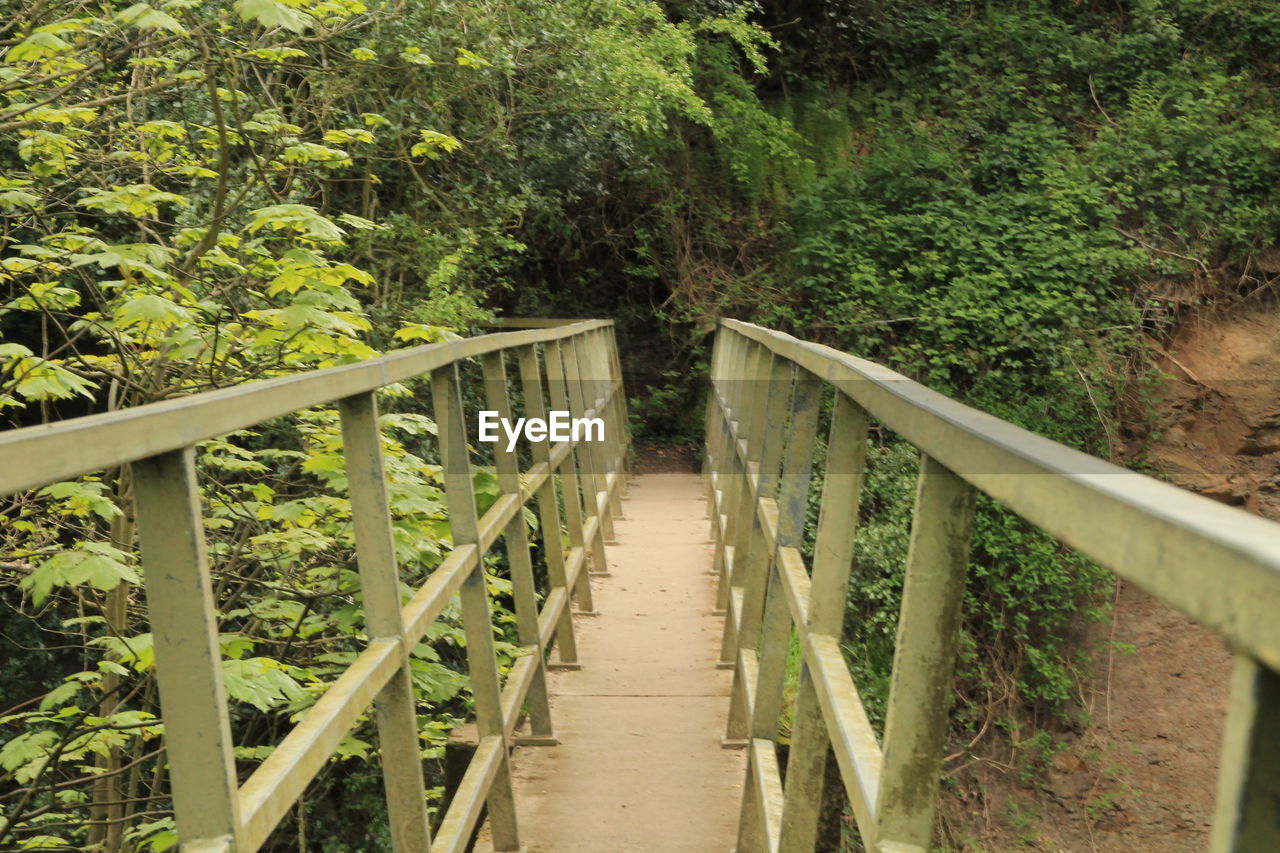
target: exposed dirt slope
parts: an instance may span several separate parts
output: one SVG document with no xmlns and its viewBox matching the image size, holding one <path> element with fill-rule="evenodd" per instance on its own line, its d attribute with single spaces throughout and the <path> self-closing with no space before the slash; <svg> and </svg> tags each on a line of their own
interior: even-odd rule
<svg viewBox="0 0 1280 853">
<path fill-rule="evenodd" d="M 1217 636 L 1131 586 L 1120 584 L 1112 621 L 1092 629 L 1087 646 L 1095 650 L 1095 665 L 1081 689 L 1080 731 L 1057 736 L 1046 768 L 1026 768 L 1029 750 L 1015 757 L 993 755 L 960 773 L 957 795 L 947 804 L 947 823 L 957 847 L 970 850 L 1097 851 L 1101 853 L 1198 853 L 1207 847 L 1229 677 L 1230 656 Z M 1183 324 L 1157 361 L 1169 378 L 1158 401 L 1154 438 L 1142 459 L 1158 476 L 1214 499 L 1280 520 L 1280 307 L 1254 304 L 1224 313 L 1204 314 Z"/>
<path fill-rule="evenodd" d="M 1202 316 L 1183 325 L 1170 344 L 1160 366 L 1171 377 L 1165 388 L 1157 424 L 1158 436 L 1148 457 L 1163 477 L 1214 498 L 1272 518 L 1280 517 L 1280 307 L 1264 304 L 1221 316 Z"/>
</svg>

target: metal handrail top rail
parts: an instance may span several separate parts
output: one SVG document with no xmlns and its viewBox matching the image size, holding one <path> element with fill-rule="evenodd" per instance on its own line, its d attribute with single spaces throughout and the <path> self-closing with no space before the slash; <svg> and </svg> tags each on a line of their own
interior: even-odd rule
<svg viewBox="0 0 1280 853">
<path fill-rule="evenodd" d="M 1276 523 L 1080 452 L 946 397 L 883 366 L 834 349 L 741 321 L 725 319 L 721 323 L 836 386 L 880 421 L 961 478 L 1048 533 L 1211 628 L 1273 668 L 1280 668 L 1280 533 Z"/>
<path fill-rule="evenodd" d="M 503 332 L 417 346 L 356 363 L 249 382 L 113 412 L 83 416 L 51 424 L 21 428 L 0 433 L 0 497 L 181 448 L 298 411 L 423 375 L 454 362 L 506 349 L 558 340 L 613 324 L 606 320 L 583 320 L 550 328 Z"/>
</svg>

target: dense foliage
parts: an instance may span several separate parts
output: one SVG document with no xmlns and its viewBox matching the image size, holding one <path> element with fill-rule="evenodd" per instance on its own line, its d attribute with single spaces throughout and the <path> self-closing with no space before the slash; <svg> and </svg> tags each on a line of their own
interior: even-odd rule
<svg viewBox="0 0 1280 853">
<path fill-rule="evenodd" d="M 777 248 L 767 269 L 744 270 L 743 283 L 702 294 L 714 310 L 785 328 L 883 362 L 928 385 L 1049 437 L 1118 460 L 1129 460 L 1141 446 L 1150 376 L 1145 346 L 1195 306 L 1265 293 L 1270 283 L 1253 259 L 1274 245 L 1280 228 L 1280 133 L 1272 52 L 1280 27 L 1273 3 L 1173 0 L 1127 3 L 767 3 L 773 22 L 800 21 L 775 30 L 783 46 L 768 86 L 772 108 L 805 139 L 806 164 L 768 169 Z M 969 577 L 960 722 L 975 729 L 1017 725 L 1022 709 L 1060 713 L 1078 693 L 1079 660 L 1071 643 L 1083 621 L 1095 616 L 1109 577 L 989 502 L 980 505 Z M 873 705 L 884 700 L 913 495 L 914 455 L 891 435 L 880 434 L 872 446 L 872 471 L 859 543 L 860 581 L 851 592 L 848 652 Z"/>
<path fill-rule="evenodd" d="M 0 333 L 0 408 L 13 426 L 123 408 L 265 377 L 368 358 L 388 346 L 439 339 L 487 317 L 489 297 L 509 287 L 523 222 L 551 228 L 610 171 L 660 152 L 675 119 L 724 134 L 734 114 L 697 85 L 693 57 L 708 43 L 762 69 L 765 36 L 732 7 L 676 22 L 645 2 L 404 4 L 347 0 L 169 0 L 152 4 L 9 3 L 0 16 Z M 4 637 L 6 660 L 33 646 L 35 659 L 0 676 L 1 845 L 7 849 L 162 850 L 174 841 L 128 471 L 106 471 L 7 500 L 0 522 L 2 598 L 16 628 Z M 248 774 L 364 644 L 337 412 L 323 407 L 199 445 L 197 454 L 239 771 Z M 406 590 L 418 585 L 450 547 L 430 414 L 415 387 L 385 389 L 382 423 L 398 555 Z M 363 726 L 349 737 L 272 846 L 375 851 L 388 845 L 371 742 Z M 437 758 L 448 730 L 469 708 L 461 635 L 453 610 L 412 655 L 425 758 Z M 473 478 L 482 512 L 497 493 L 491 470 L 481 464 Z M 505 602 L 501 563 L 492 564 L 490 585 L 498 607 Z"/>
<path fill-rule="evenodd" d="M 1280 125 L 1276 93 L 1280 16 L 1271 0 L 888 1 L 535 0 L 151 0 L 137 3 L 0 0 L 0 411 L 11 425 L 34 424 L 372 356 L 386 348 L 464 331 L 493 312 L 617 316 L 637 411 L 651 441 L 694 441 L 710 320 L 721 313 L 753 320 L 878 359 L 932 387 L 1061 441 L 1123 460 L 1141 443 L 1145 346 L 1190 306 L 1267 290 L 1256 256 L 1274 245 L 1280 228 Z M 1 643 L 15 664 L 0 675 L 0 847 L 159 851 L 173 841 L 126 472 L 104 472 L 7 500 L 0 515 L 0 596 L 9 614 Z M 362 642 L 335 413 L 322 408 L 199 447 L 210 549 L 222 610 L 226 675 L 246 774 Z M 970 577 L 958 725 L 991 732 L 1025 710 L 1058 712 L 1075 689 L 1071 634 L 1098 606 L 1103 573 L 996 507 L 980 505 Z M 875 431 L 846 648 L 873 711 L 885 698 L 917 459 L 894 435 Z M 384 431 L 405 583 L 426 574 L 449 548 L 427 409 L 407 386 L 386 392 Z M 350 738 L 274 845 L 311 849 L 382 849 L 376 777 L 363 729 Z M 426 757 L 468 704 L 456 629 L 449 622 L 415 653 Z M 475 488 L 487 501 L 493 480 L 481 466 Z"/>
</svg>

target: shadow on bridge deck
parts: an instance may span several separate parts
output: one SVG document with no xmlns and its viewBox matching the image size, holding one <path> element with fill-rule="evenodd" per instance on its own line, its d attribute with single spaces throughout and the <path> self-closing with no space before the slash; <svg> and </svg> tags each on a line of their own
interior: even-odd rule
<svg viewBox="0 0 1280 853">
<path fill-rule="evenodd" d="M 552 707 L 559 747 L 518 747 L 513 759 L 520 835 L 530 853 L 723 853 L 735 845 L 745 754 L 721 748 L 732 672 L 716 669 L 723 619 L 712 615 L 716 590 L 700 481 L 694 474 L 648 474 L 636 478 L 616 529 L 618 543 L 607 550 L 612 576 L 591 579 L 599 617 L 576 620 L 581 670 L 551 674 Z M 475 850 L 487 853 L 492 850 L 483 831 Z"/>
</svg>

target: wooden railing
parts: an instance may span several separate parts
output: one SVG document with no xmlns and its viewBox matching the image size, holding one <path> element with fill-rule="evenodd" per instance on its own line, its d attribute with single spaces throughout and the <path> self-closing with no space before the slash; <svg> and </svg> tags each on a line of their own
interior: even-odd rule
<svg viewBox="0 0 1280 853">
<path fill-rule="evenodd" d="M 922 853 L 930 848 L 958 637 L 975 490 L 980 490 L 1043 530 L 1221 634 L 1236 655 L 1218 788 L 1218 806 L 1211 848 L 1216 853 L 1260 853 L 1280 848 L 1280 526 L 1075 451 L 943 397 L 877 364 L 747 323 L 724 320 L 716 337 L 707 420 L 706 469 L 726 627 L 723 663 L 736 669 L 726 744 L 747 746 L 749 756 L 737 853 L 815 851 L 827 748 L 833 749 L 864 847 L 878 853 Z M 883 744 L 878 741 L 841 653 L 840 643 L 871 416 L 912 443 L 922 455 Z M 835 388 L 812 567 L 806 565 L 800 550 L 823 383 Z M 776 750 L 788 651 L 794 629 L 803 655 L 784 786 Z"/>
<path fill-rule="evenodd" d="M 182 850 L 203 853 L 249 853 L 258 849 L 358 719 L 374 703 L 394 849 L 399 853 L 462 852 L 487 800 L 495 851 L 520 850 L 508 765 L 509 742 L 526 702 L 533 743 L 555 743 L 545 689 L 546 652 L 555 642 L 560 665 L 576 661 L 570 600 L 591 611 L 587 566 L 604 571 L 605 549 L 625 477 L 626 415 L 612 322 L 566 321 L 549 328 L 500 333 L 413 348 L 352 365 L 295 375 L 0 435 L 0 496 L 30 489 L 93 471 L 131 464 L 174 807 Z M 196 443 L 336 399 L 339 406 L 368 645 L 245 782 L 238 784 L 219 652 L 217 615 L 206 554 L 193 447 Z M 375 397 L 379 387 L 425 375 L 430 377 L 453 549 L 407 603 L 401 604 Z M 460 592 L 470 681 L 480 742 L 433 841 L 430 832 L 408 655 L 456 593 Z M 476 511 L 458 364 L 478 357 L 488 409 L 510 416 L 506 355 L 514 355 L 526 418 L 544 418 L 544 382 L 551 409 L 605 421 L 605 440 L 531 444 L 533 467 L 521 472 L 516 452 L 497 442 L 494 454 L 501 496 L 482 517 Z M 484 571 L 485 553 L 502 537 L 510 564 L 520 655 L 500 685 Z M 536 499 L 551 589 L 538 607 L 523 507 Z M 570 546 L 561 545 L 560 503 L 564 505 Z"/>
</svg>

